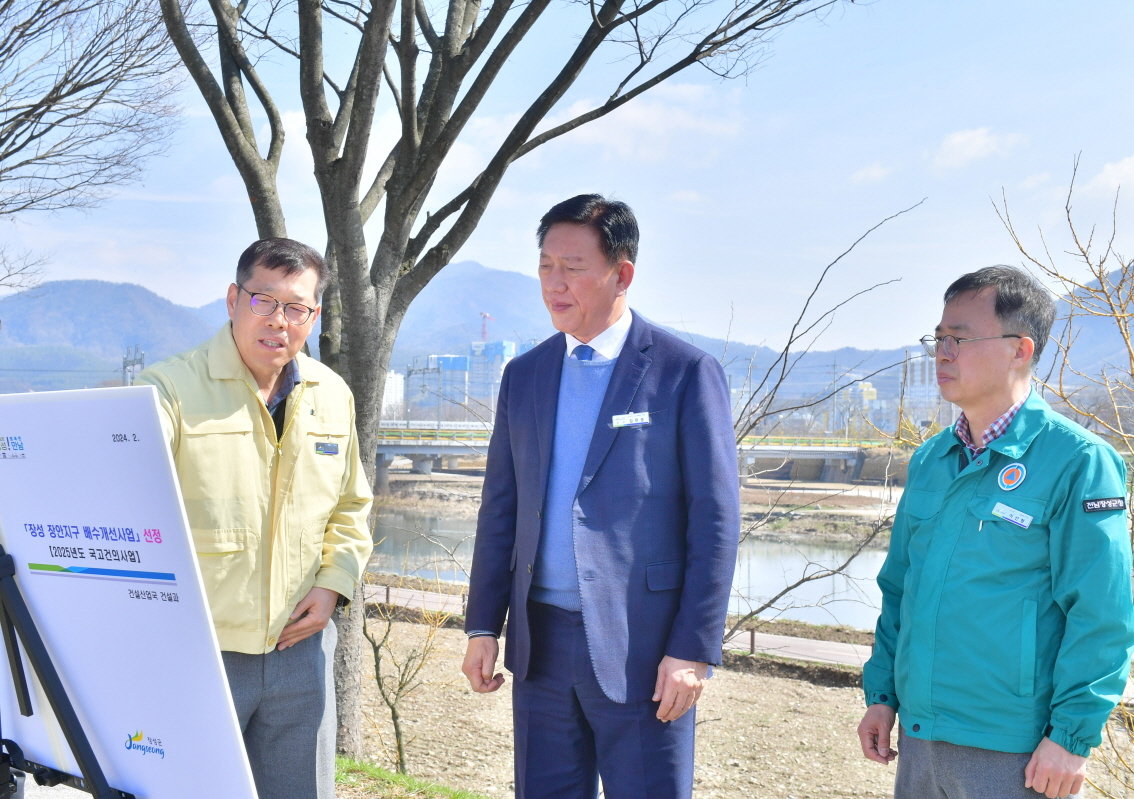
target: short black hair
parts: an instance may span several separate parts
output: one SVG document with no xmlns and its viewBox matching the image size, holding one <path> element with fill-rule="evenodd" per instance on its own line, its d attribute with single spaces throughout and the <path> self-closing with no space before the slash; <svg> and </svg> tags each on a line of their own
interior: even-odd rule
<svg viewBox="0 0 1134 799">
<path fill-rule="evenodd" d="M 598 194 L 583 194 L 571 198 L 555 205 L 541 218 L 537 232 L 538 245 L 542 247 L 547 233 L 554 224 L 565 223 L 592 227 L 599 235 L 601 249 L 611 264 L 623 259 L 635 263 L 637 258 L 639 234 L 638 224 L 631 208 L 624 202 L 606 199 Z"/>
<path fill-rule="evenodd" d="M 316 300 L 321 297 L 329 278 L 329 271 L 322 255 L 310 246 L 288 238 L 265 238 L 257 241 L 248 246 L 239 257 L 236 272 L 236 281 L 240 286 L 249 280 L 255 267 L 260 266 L 266 269 L 283 271 L 289 276 L 313 269 L 317 273 Z"/>
<path fill-rule="evenodd" d="M 1002 265 L 994 265 L 961 276 L 949 286 L 944 295 L 944 303 L 948 302 L 958 295 L 992 288 L 996 290 L 995 313 L 1007 333 L 1017 333 L 1031 338 L 1034 343 L 1033 365 L 1037 363 L 1049 337 L 1055 316 L 1055 304 L 1051 294 L 1032 276 L 1018 268 Z"/>
</svg>

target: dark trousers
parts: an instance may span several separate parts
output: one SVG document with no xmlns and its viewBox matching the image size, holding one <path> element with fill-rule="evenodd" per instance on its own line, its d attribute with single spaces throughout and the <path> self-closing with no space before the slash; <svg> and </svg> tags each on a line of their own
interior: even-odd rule
<svg viewBox="0 0 1134 799">
<path fill-rule="evenodd" d="M 595 799 L 600 776 L 606 799 L 687 799 L 692 796 L 695 709 L 674 722 L 662 723 L 656 717 L 657 703 L 648 700 L 619 704 L 607 698 L 597 683 L 591 663 L 581 614 L 538 603 L 531 603 L 532 656 L 527 679 L 515 681 L 513 695 L 517 799 Z"/>
</svg>

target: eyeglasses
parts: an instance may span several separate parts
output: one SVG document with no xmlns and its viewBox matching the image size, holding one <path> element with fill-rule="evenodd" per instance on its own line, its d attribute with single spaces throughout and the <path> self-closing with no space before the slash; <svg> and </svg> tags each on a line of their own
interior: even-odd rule
<svg viewBox="0 0 1134 799">
<path fill-rule="evenodd" d="M 937 337 L 930 335 L 923 336 L 920 341 L 926 353 L 931 357 L 936 357 L 939 348 L 944 357 L 951 360 L 958 356 L 960 344 L 967 342 L 1008 338 L 1027 338 L 1020 334 L 1004 334 L 999 336 L 993 336 L 966 338 L 962 338 L 951 335 Z"/>
<path fill-rule="evenodd" d="M 284 303 L 267 294 L 250 292 L 241 285 L 237 284 L 239 289 L 249 295 L 249 307 L 253 314 L 266 317 L 273 315 L 280 306 L 282 306 L 285 320 L 291 325 L 301 325 L 307 322 L 314 313 L 316 309 L 307 306 L 300 303 Z"/>
</svg>

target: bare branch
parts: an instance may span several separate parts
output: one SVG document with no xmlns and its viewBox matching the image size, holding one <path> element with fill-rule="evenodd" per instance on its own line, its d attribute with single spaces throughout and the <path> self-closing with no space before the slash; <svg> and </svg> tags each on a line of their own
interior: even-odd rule
<svg viewBox="0 0 1134 799">
<path fill-rule="evenodd" d="M 1064 205 L 1065 231 L 1072 245 L 1061 255 L 1070 258 L 1072 265 L 1063 264 L 1064 258 L 1054 258 L 1041 229 L 1042 256 L 1034 254 L 1020 237 L 1009 212 L 1006 193 L 1002 190 L 1000 206 L 993 204 L 1002 223 L 1024 259 L 1035 271 L 1060 284 L 1067 313 L 1062 331 L 1052 338 L 1057 350 L 1053 371 L 1040 383 L 1058 404 L 1088 428 L 1103 436 L 1128 457 L 1134 457 L 1134 305 L 1134 260 L 1122 256 L 1116 248 L 1119 190 L 1111 207 L 1111 228 L 1105 239 L 1097 238 L 1095 225 L 1084 235 L 1073 214 L 1073 194 L 1080 161 L 1076 155 Z M 1101 362 L 1075 364 L 1072 353 L 1105 342 L 1114 342 L 1118 363 L 1111 361 L 1109 352 Z M 1085 343 L 1079 335 L 1089 333 Z"/>
<path fill-rule="evenodd" d="M 47 259 L 42 256 L 34 256 L 28 253 L 11 251 L 7 247 L 0 245 L 0 288 L 13 289 L 25 289 L 33 287 L 38 284 L 42 268 Z"/>
<path fill-rule="evenodd" d="M 173 48 L 164 36 L 161 16 L 143 0 L 112 0 L 96 3 L 85 0 L 7 0 L 0 8 L 0 214 L 96 205 L 108 187 L 135 179 L 147 157 L 163 152 L 174 109 L 170 100 L 176 85 L 169 77 L 175 63 Z"/>
<path fill-rule="evenodd" d="M 724 636 L 726 640 L 740 630 L 744 629 L 763 612 L 775 608 L 779 601 L 806 584 L 831 578 L 840 574 L 845 574 L 848 567 L 880 534 L 891 526 L 893 516 L 884 516 L 871 523 L 869 533 L 858 540 L 838 565 L 830 567 L 812 562 L 808 563 L 798 578 L 782 587 L 772 596 L 764 600 L 756 607 L 741 615 L 731 623 Z"/>
<path fill-rule="evenodd" d="M 901 363 L 890 364 L 862 378 L 834 388 L 823 396 L 785 408 L 776 407 L 776 399 L 801 355 L 796 351 L 800 341 L 814 333 L 818 325 L 828 322 L 837 311 L 851 301 L 870 291 L 895 281 L 886 281 L 856 292 L 821 313 L 813 320 L 808 319 L 810 308 L 830 272 L 868 237 L 887 223 L 915 209 L 926 201 L 922 200 L 885 218 L 868 229 L 834 259 L 824 267 L 799 311 L 782 348 L 777 356 L 767 368 L 738 412 L 736 427 L 738 439 L 747 435 L 762 419 L 771 414 L 794 410 L 816 404 L 853 385 Z"/>
</svg>

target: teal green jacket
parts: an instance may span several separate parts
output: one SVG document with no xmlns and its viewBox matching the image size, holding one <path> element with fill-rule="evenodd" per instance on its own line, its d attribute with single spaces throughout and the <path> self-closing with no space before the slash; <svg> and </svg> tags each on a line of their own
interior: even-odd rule
<svg viewBox="0 0 1134 799">
<path fill-rule="evenodd" d="M 867 704 L 884 703 L 897 709 L 906 735 L 1004 752 L 1031 753 L 1044 736 L 1082 757 L 1100 743 L 1102 730 L 1125 685 L 1134 634 L 1129 531 L 1125 509 L 1126 471 L 1123 461 L 1107 443 L 1056 413 L 1033 391 L 1005 433 L 970 463 L 952 428 L 933 437 L 916 452 L 910 464 L 908 484 L 897 509 L 888 556 L 877 578 L 883 598 L 873 653 L 862 674 Z"/>
</svg>

